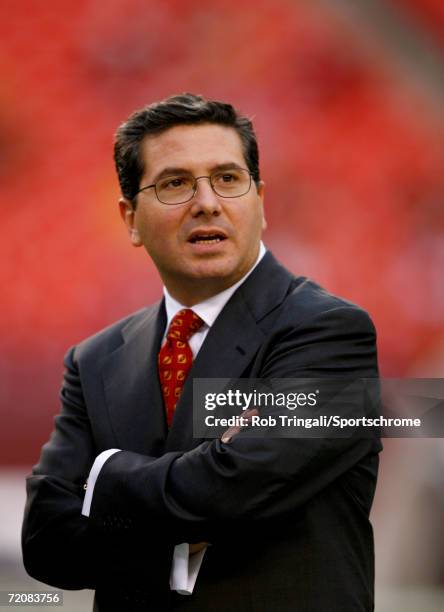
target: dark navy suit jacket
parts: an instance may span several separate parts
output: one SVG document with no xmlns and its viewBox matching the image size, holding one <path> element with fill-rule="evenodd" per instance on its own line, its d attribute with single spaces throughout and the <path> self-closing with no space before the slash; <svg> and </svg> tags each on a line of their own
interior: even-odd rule
<svg viewBox="0 0 444 612">
<path fill-rule="evenodd" d="M 217 378 L 378 377 L 375 330 L 365 310 L 332 295 L 307 278 L 293 276 L 268 253 L 230 299 L 209 332 L 195 360 L 176 410 L 173 425 L 168 432 L 157 374 L 157 355 L 167 320 L 163 301 L 129 316 L 71 349 L 66 356 L 61 414 L 55 420 L 55 429 L 27 483 L 28 496 L 23 527 L 23 551 L 26 570 L 40 581 L 66 589 L 95 588 L 95 609 L 101 612 L 175 610 L 249 612 L 368 612 L 373 610 L 374 557 L 372 528 L 368 519 L 376 483 L 380 444 L 377 438 L 260 439 L 239 433 L 229 444 L 192 438 L 192 378 Z M 168 583 L 174 545 L 181 542 L 210 541 L 192 597 L 182 597 L 170 592 Z M 89 520 L 81 515 L 85 481 L 96 455 L 109 448 L 124 449 L 106 462 L 96 482 Z"/>
</svg>

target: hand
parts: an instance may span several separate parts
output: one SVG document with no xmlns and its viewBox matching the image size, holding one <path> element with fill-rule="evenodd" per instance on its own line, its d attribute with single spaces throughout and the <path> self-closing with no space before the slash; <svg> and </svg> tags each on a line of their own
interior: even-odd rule
<svg viewBox="0 0 444 612">
<path fill-rule="evenodd" d="M 240 432 L 242 428 L 241 426 L 232 426 L 225 431 L 221 438 L 222 443 L 227 443 L 231 441 L 232 437 Z M 247 419 L 248 423 L 251 422 L 252 417 L 259 414 L 257 409 L 253 408 L 254 409 L 249 409 L 244 412 L 241 416 L 245 419 Z"/>
<path fill-rule="evenodd" d="M 200 543 L 195 543 L 189 544 L 189 555 L 192 555 L 197 553 L 204 549 L 209 544 L 206 542 L 198 542 Z"/>
</svg>

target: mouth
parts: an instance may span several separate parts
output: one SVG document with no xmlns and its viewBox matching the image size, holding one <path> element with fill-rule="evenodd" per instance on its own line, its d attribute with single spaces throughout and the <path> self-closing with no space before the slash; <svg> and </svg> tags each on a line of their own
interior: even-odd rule
<svg viewBox="0 0 444 612">
<path fill-rule="evenodd" d="M 223 232 L 219 231 L 200 231 L 198 230 L 193 232 L 190 236 L 188 240 L 191 244 L 204 245 L 210 245 L 217 244 L 227 239 L 227 236 Z"/>
</svg>

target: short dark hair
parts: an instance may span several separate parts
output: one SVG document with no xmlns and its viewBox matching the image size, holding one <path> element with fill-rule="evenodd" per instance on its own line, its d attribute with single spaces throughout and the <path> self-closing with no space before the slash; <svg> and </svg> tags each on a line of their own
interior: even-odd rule
<svg viewBox="0 0 444 612">
<path fill-rule="evenodd" d="M 258 144 L 251 120 L 237 112 L 232 105 L 214 100 L 207 100 L 201 96 L 188 93 L 178 95 L 172 96 L 162 101 L 154 103 L 134 112 L 118 129 L 116 133 L 114 148 L 114 159 L 121 189 L 122 195 L 136 205 L 135 199 L 140 187 L 140 181 L 144 171 L 143 160 L 140 149 L 140 144 L 146 136 L 159 134 L 174 126 L 213 123 L 234 128 L 241 138 L 245 160 L 254 180 L 257 186 L 260 180 Z"/>
</svg>

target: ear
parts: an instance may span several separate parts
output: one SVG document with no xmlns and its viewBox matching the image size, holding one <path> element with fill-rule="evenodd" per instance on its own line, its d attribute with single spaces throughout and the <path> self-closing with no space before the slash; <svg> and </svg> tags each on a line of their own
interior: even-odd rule
<svg viewBox="0 0 444 612">
<path fill-rule="evenodd" d="M 122 219 L 126 225 L 128 230 L 131 242 L 135 247 L 141 246 L 143 244 L 136 225 L 136 208 L 134 208 L 133 202 L 125 198 L 121 198 L 119 201 L 119 205 L 120 213 Z"/>
<path fill-rule="evenodd" d="M 257 190 L 258 196 L 261 202 L 262 210 L 262 230 L 264 231 L 267 227 L 267 222 L 265 218 L 264 207 L 264 193 L 265 183 L 261 180 L 257 186 Z"/>
</svg>

